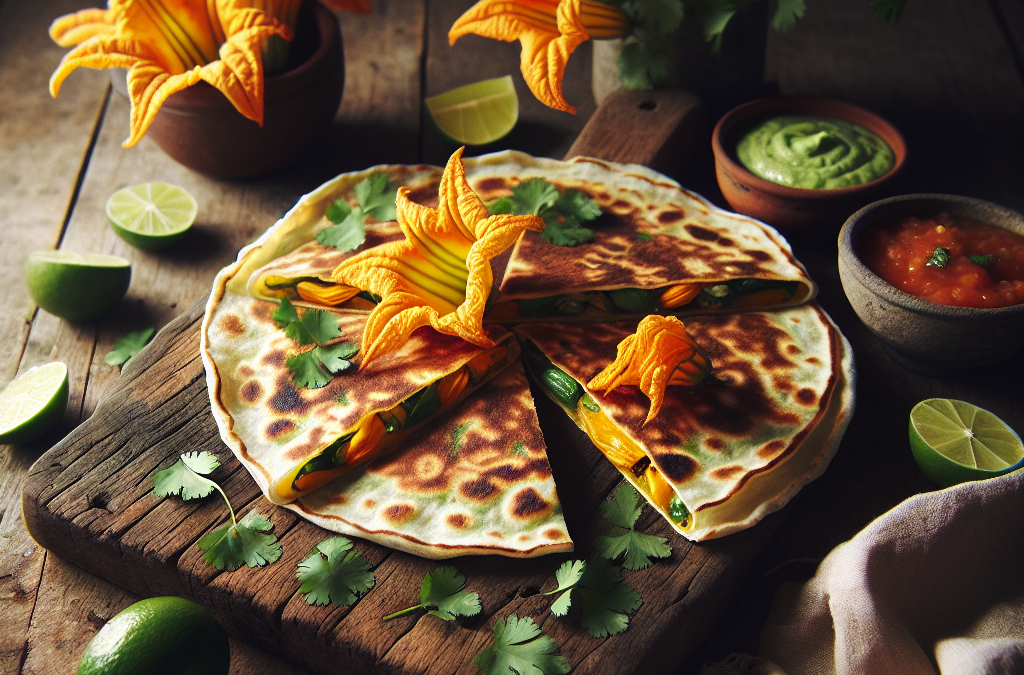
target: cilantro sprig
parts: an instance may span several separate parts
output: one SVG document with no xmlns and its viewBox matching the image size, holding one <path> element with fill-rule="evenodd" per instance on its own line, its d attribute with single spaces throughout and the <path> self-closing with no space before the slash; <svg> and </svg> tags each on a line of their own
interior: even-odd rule
<svg viewBox="0 0 1024 675">
<path fill-rule="evenodd" d="M 572 669 L 567 658 L 557 655 L 558 645 L 550 637 L 541 635 L 541 631 L 532 618 L 510 615 L 506 619 L 497 621 L 493 629 L 495 642 L 480 653 L 475 660 L 477 667 L 486 675 L 507 675 L 512 672 L 522 675 L 563 675 Z"/>
<path fill-rule="evenodd" d="M 353 549 L 353 543 L 347 537 L 337 536 L 321 541 L 298 566 L 296 574 L 301 584 L 299 590 L 306 595 L 306 602 L 311 605 L 321 606 L 331 604 L 342 606 L 349 606 L 374 586 L 375 578 L 368 560 L 358 551 Z"/>
<path fill-rule="evenodd" d="M 426 574 L 420 590 L 420 604 L 390 614 L 383 617 L 384 622 L 423 609 L 429 614 L 450 622 L 459 616 L 475 616 L 481 609 L 478 593 L 463 591 L 467 580 L 453 566 L 442 566 Z"/>
<path fill-rule="evenodd" d="M 297 386 L 309 389 L 321 388 L 330 382 L 331 377 L 347 370 L 353 365 L 351 360 L 358 352 L 358 344 L 345 342 L 329 343 L 342 335 L 337 319 L 326 311 L 313 309 L 306 310 L 300 315 L 286 296 L 272 317 L 285 334 L 301 346 L 315 345 L 310 349 L 286 357 L 286 364 L 292 374 L 292 380 Z"/>
<path fill-rule="evenodd" d="M 367 216 L 378 222 L 396 219 L 395 202 L 397 187 L 391 184 L 386 173 L 375 173 L 355 186 L 353 192 L 358 204 L 352 207 L 344 197 L 337 199 L 327 208 L 325 216 L 333 224 L 320 232 L 317 237 L 318 242 L 345 252 L 355 249 L 365 241 L 365 224 Z"/>
<path fill-rule="evenodd" d="M 596 219 L 602 212 L 597 203 L 579 190 L 569 189 L 562 193 L 553 185 L 540 178 L 532 178 L 521 183 L 512 189 L 512 195 L 498 198 L 487 205 L 490 214 L 538 215 L 545 221 L 545 228 L 541 235 L 546 242 L 559 246 L 573 247 L 591 240 L 595 233 L 580 224 Z"/>
<path fill-rule="evenodd" d="M 208 452 L 192 452 L 183 454 L 175 464 L 153 474 L 154 492 L 161 496 L 179 496 L 185 501 L 207 497 L 215 491 L 219 492 L 227 505 L 231 522 L 203 536 L 198 543 L 207 563 L 219 570 L 233 571 L 244 564 L 252 568 L 275 562 L 282 556 L 282 549 L 275 536 L 269 532 L 274 525 L 254 511 L 250 511 L 239 521 L 225 493 L 217 483 L 206 477 L 221 465 L 218 459 Z"/>
<path fill-rule="evenodd" d="M 636 531 L 635 524 L 642 512 L 642 508 L 637 491 L 629 483 L 624 483 L 615 493 L 612 500 L 604 502 L 600 505 L 601 515 L 612 524 L 611 536 L 600 536 L 595 539 L 594 546 L 601 556 L 610 560 L 614 560 L 625 554 L 623 566 L 630 570 L 637 570 L 649 567 L 652 563 L 652 558 L 664 558 L 670 555 L 672 551 L 665 538 Z"/>
<path fill-rule="evenodd" d="M 578 560 L 565 562 L 556 573 L 557 588 L 544 594 L 562 593 L 551 606 L 552 615 L 565 616 L 573 605 L 578 606 L 581 626 L 593 637 L 601 638 L 620 633 L 628 628 L 629 616 L 642 605 L 642 598 L 636 590 L 624 582 L 618 568 L 602 558 L 597 558 L 588 564 Z"/>
<path fill-rule="evenodd" d="M 124 366 L 143 349 L 155 333 L 155 326 L 138 331 L 131 332 L 115 340 L 114 349 L 107 353 L 105 357 L 105 363 L 112 366 Z"/>
</svg>

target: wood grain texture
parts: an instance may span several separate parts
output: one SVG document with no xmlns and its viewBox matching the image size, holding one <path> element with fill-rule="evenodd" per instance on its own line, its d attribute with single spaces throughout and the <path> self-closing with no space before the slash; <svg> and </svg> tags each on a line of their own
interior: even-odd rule
<svg viewBox="0 0 1024 675">
<path fill-rule="evenodd" d="M 378 586 L 351 607 L 310 607 L 298 592 L 295 567 L 326 534 L 319 528 L 267 503 L 250 477 L 223 446 L 210 411 L 198 346 L 198 326 L 203 308 L 199 304 L 165 328 L 150 347 L 129 365 L 88 421 L 38 461 L 24 493 L 25 522 L 41 544 L 140 595 L 172 594 L 192 598 L 209 608 L 231 633 L 280 652 L 318 672 L 475 673 L 474 657 L 490 642 L 494 620 L 512 613 L 547 619 L 550 600 L 539 592 L 553 584 L 553 572 L 568 554 L 529 560 L 470 556 L 457 563 L 481 597 L 485 613 L 461 624 L 445 624 L 431 617 L 412 615 L 382 624 L 381 617 L 414 601 L 424 575 L 438 564 L 364 542 L 357 544 L 374 566 Z M 631 620 L 630 632 L 595 641 L 571 621 L 553 620 L 545 628 L 579 672 L 669 672 L 678 658 L 693 649 L 779 521 L 776 516 L 756 528 L 724 540 L 697 545 L 677 537 L 665 521 L 651 511 L 643 525 L 647 532 L 672 539 L 674 556 L 648 570 L 627 574 L 627 579 L 647 600 Z M 267 568 L 220 573 L 205 563 L 195 541 L 226 518 L 224 506 L 214 499 L 195 504 L 156 497 L 152 492 L 152 472 L 172 464 L 184 450 L 205 450 L 220 456 L 224 466 L 214 474 L 241 515 L 254 507 L 273 522 L 285 555 Z M 588 557 L 593 537 L 598 533 L 597 507 L 621 481 L 620 474 L 594 451 L 591 442 L 541 395 L 538 405 L 567 522 L 577 544 L 576 557 Z M 597 116 L 592 124 L 604 126 L 590 138 L 606 138 L 632 128 L 609 124 L 635 108 L 635 101 L 621 97 L 607 101 L 611 114 Z M 619 160 L 649 163 L 661 148 L 656 144 L 620 143 Z M 665 127 L 665 138 L 695 119 L 679 113 Z"/>
</svg>

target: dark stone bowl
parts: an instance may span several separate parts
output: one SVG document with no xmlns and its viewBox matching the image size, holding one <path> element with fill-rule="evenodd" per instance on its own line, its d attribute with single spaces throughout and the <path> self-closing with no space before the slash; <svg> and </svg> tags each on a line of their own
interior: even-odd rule
<svg viewBox="0 0 1024 675">
<path fill-rule="evenodd" d="M 733 209 L 767 223 L 786 233 L 799 232 L 815 233 L 823 228 L 830 228 L 833 234 L 848 215 L 876 198 L 880 189 L 899 175 L 906 161 L 907 151 L 904 139 L 896 128 L 878 115 L 857 106 L 836 100 L 800 97 L 755 100 L 734 108 L 720 119 L 713 132 L 712 142 L 717 180 L 723 195 Z M 862 126 L 883 139 L 895 153 L 895 164 L 887 174 L 866 184 L 836 189 L 808 189 L 785 186 L 760 178 L 746 169 L 736 156 L 736 146 L 742 136 L 753 126 L 778 115 L 805 115 L 836 118 Z"/>
<path fill-rule="evenodd" d="M 860 209 L 847 220 L 839 235 L 839 273 L 844 290 L 855 311 L 868 328 L 883 341 L 893 359 L 918 373 L 939 376 L 959 370 L 994 363 L 1024 348 L 1024 303 L 1002 308 L 963 308 L 935 304 L 904 293 L 872 272 L 857 255 L 862 234 L 877 224 L 888 224 L 904 216 L 933 217 L 944 211 L 952 216 L 986 223 L 1024 235 L 1024 216 L 1008 208 L 982 200 L 959 196 L 931 194 L 912 194 L 883 199 Z"/>
</svg>

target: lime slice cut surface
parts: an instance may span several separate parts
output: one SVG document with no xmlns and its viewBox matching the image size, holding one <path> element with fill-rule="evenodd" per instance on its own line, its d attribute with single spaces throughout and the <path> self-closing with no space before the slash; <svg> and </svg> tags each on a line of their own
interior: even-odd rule
<svg viewBox="0 0 1024 675">
<path fill-rule="evenodd" d="M 130 262 L 124 258 L 106 255 L 65 251 L 37 251 L 29 254 L 25 269 L 25 280 L 31 296 L 39 306 L 50 313 L 71 321 L 80 321 L 100 315 L 118 303 L 128 290 L 131 277 Z"/>
<path fill-rule="evenodd" d="M 109 198 L 106 204 L 106 214 L 112 227 L 119 236 L 131 245 L 144 250 L 153 251 L 168 247 L 181 239 L 194 222 L 198 211 L 195 199 L 182 187 L 161 182 L 152 182 L 120 189 Z"/>
<path fill-rule="evenodd" d="M 920 402 L 911 410 L 909 430 L 911 447 L 918 464 L 932 481 L 944 487 L 967 481 L 997 476 L 1024 466 L 1024 445 L 1018 435 L 997 416 L 972 404 L 957 400 L 936 398 Z"/>
<path fill-rule="evenodd" d="M 56 426 L 62 418 L 67 404 L 69 392 L 67 367 L 61 362 L 56 362 L 31 368 L 0 391 L 0 445 L 24 443 L 37 439 Z"/>
<path fill-rule="evenodd" d="M 518 120 L 519 104 L 511 75 L 474 83 L 425 99 L 425 104 L 434 122 L 441 132 L 457 143 L 469 145 L 484 145 L 501 139 L 513 129 Z"/>
</svg>

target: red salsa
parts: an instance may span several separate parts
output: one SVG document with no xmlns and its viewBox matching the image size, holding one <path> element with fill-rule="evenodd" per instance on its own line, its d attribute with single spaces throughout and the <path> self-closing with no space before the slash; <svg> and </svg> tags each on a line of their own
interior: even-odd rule
<svg viewBox="0 0 1024 675">
<path fill-rule="evenodd" d="M 892 285 L 909 294 L 934 303 L 951 306 L 982 308 L 1004 307 L 1024 302 L 1024 237 L 1007 230 L 982 223 L 953 218 L 944 212 L 932 219 L 905 218 L 888 227 L 877 228 L 866 233 L 861 257 L 869 268 Z"/>
</svg>

